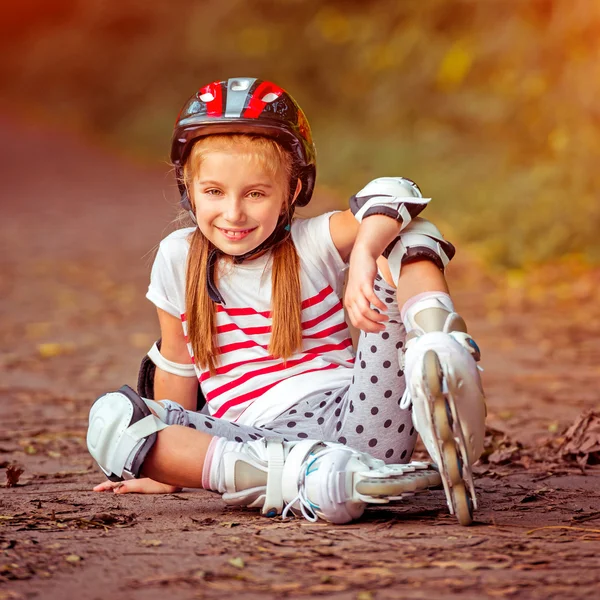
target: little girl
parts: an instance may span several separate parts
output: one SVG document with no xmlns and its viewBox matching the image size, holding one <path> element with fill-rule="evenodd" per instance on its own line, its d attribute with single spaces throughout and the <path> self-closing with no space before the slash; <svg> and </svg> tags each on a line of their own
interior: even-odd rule
<svg viewBox="0 0 600 600">
<path fill-rule="evenodd" d="M 93 489 L 101 491 L 157 493 L 187 486 L 219 491 L 229 504 L 261 507 L 264 515 L 280 514 L 286 505 L 312 519 L 346 522 L 361 515 L 365 505 L 442 481 L 451 513 L 456 512 L 461 523 L 471 523 L 475 499 L 470 466 L 480 456 L 483 445 L 485 405 L 476 363 L 480 352 L 453 307 L 442 271 L 455 251 L 432 224 L 417 217 L 429 201 L 412 181 L 391 177 L 375 179 L 350 200 L 351 209 L 308 219 L 293 219 L 295 209 L 309 203 L 315 183 L 315 150 L 306 116 L 289 94 L 271 82 L 239 77 L 206 85 L 187 102 L 176 121 L 171 151 L 183 203 L 195 226 L 175 231 L 161 242 L 153 268 L 147 296 L 157 307 L 163 343 L 148 353 L 155 365 L 154 396 L 159 402 L 141 398 L 127 387 L 100 397 L 91 409 L 87 448 L 110 480 Z M 441 475 L 419 463 L 409 463 L 418 431 Z M 355 355 L 343 309 L 361 333 Z M 195 412 L 199 385 L 206 402 L 206 411 Z M 349 261 L 348 282 L 342 307 L 342 286 Z"/>
</svg>

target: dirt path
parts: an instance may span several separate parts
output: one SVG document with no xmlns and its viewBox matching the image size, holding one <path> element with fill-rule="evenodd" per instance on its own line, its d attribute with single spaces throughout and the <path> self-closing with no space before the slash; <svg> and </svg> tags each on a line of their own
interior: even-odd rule
<svg viewBox="0 0 600 600">
<path fill-rule="evenodd" d="M 575 420 L 582 411 L 598 407 L 597 377 L 600 349 L 592 291 L 585 295 L 585 314 L 558 314 L 559 300 L 533 303 L 521 298 L 519 289 L 499 288 L 464 258 L 452 270 L 457 300 L 484 352 L 485 382 L 489 398 L 489 424 L 512 437 L 480 469 L 478 484 L 481 507 L 473 527 L 462 529 L 446 511 L 442 491 L 434 491 L 398 505 L 369 510 L 363 521 L 346 526 L 263 519 L 254 512 L 225 509 L 218 496 L 200 490 L 165 496 L 118 496 L 93 494 L 89 488 L 101 479 L 84 446 L 87 410 L 96 395 L 125 383 L 135 384 L 138 362 L 157 334 L 153 308 L 144 298 L 153 247 L 164 234 L 173 215 L 174 190 L 168 174 L 125 163 L 59 132 L 19 125 L 0 117 L 0 160 L 3 183 L 0 253 L 0 464 L 4 467 L 18 462 L 25 469 L 17 486 L 0 490 L 0 599 L 43 598 L 187 598 L 241 595 L 250 598 L 304 598 L 319 595 L 363 600 L 390 598 L 595 598 L 600 580 L 600 472 L 590 469 L 586 477 L 561 462 L 538 461 L 542 440 Z"/>
</svg>

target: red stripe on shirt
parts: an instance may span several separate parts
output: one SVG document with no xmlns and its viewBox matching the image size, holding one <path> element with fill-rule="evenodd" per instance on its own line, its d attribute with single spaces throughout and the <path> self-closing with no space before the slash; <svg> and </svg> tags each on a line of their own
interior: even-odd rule
<svg viewBox="0 0 600 600">
<path fill-rule="evenodd" d="M 348 338 L 337 344 L 326 344 L 319 346 L 303 353 L 316 359 L 321 354 L 331 351 L 342 350 L 353 344 L 351 338 Z M 216 375 L 223 375 L 236 368 L 245 365 L 277 359 L 272 355 L 267 355 L 269 356 L 260 357 L 253 359 L 241 361 L 222 366 L 216 369 Z M 201 382 L 208 380 L 212 377 L 209 371 L 204 371 L 199 378 Z"/>
<path fill-rule="evenodd" d="M 343 310 L 343 307 L 341 301 L 334 306 L 329 309 L 324 313 L 312 319 L 302 322 L 302 329 L 310 329 L 324 320 L 325 320 L 337 312 Z"/>
<path fill-rule="evenodd" d="M 329 294 L 333 293 L 333 289 L 328 285 L 316 295 L 303 301 L 302 300 L 301 308 L 304 309 L 318 304 L 326 298 Z"/>
<path fill-rule="evenodd" d="M 326 337 L 330 335 L 347 329 L 347 324 L 344 322 L 335 325 L 318 332 L 309 335 L 303 336 L 303 339 L 318 339 Z"/>
<path fill-rule="evenodd" d="M 267 318 L 271 318 L 272 314 L 271 311 L 256 311 L 255 309 L 248 307 L 228 308 L 218 304 L 216 308 L 217 313 L 223 312 L 231 316 L 241 316 L 260 315 Z M 302 301 L 301 306 L 302 310 L 320 303 L 334 291 L 330 286 L 326 286 L 316 295 Z"/>
<path fill-rule="evenodd" d="M 209 402 L 218 396 L 244 383 L 257 376 L 283 371 L 290 369 L 300 364 L 314 360 L 314 357 L 309 355 L 295 360 L 291 360 L 248 372 L 232 381 L 218 387 L 206 394 L 206 400 Z"/>
<path fill-rule="evenodd" d="M 233 343 L 218 347 L 218 354 L 224 354 L 242 349 L 257 347 L 265 349 L 269 346 L 259 344 L 251 340 L 246 341 Z"/>
<path fill-rule="evenodd" d="M 260 315 L 267 318 L 271 318 L 271 311 L 257 311 L 254 309 L 248 307 L 244 308 L 227 308 L 217 304 L 216 309 L 216 313 L 223 312 L 231 316 L 241 316 Z"/>
<path fill-rule="evenodd" d="M 217 327 L 217 334 L 222 334 L 234 331 L 240 331 L 247 335 L 257 335 L 268 334 L 272 332 L 272 326 L 248 327 L 241 327 L 235 323 L 228 323 Z M 340 301 L 338 304 L 331 308 L 321 315 L 301 323 L 302 328 L 303 330 L 311 328 L 333 315 L 342 310 L 342 305 Z"/>
<path fill-rule="evenodd" d="M 235 406 L 258 397 L 282 381 L 282 379 L 237 397 L 225 403 L 212 415 L 217 418 L 221 417 L 231 408 Z M 325 367 L 310 369 L 302 373 L 301 374 L 332 369 L 337 368 L 342 365 L 330 364 Z"/>
<path fill-rule="evenodd" d="M 250 360 L 241 361 L 217 368 L 216 371 L 216 375 L 221 375 L 226 373 L 240 366 L 248 364 L 255 363 L 263 362 L 271 360 L 276 360 L 274 356 L 270 355 L 262 357 Z M 211 376 L 210 371 L 206 371 L 201 374 L 199 379 L 201 383 L 202 382 L 212 377 Z"/>
<path fill-rule="evenodd" d="M 227 333 L 231 331 L 240 331 L 247 335 L 255 335 L 266 334 L 271 333 L 271 326 L 251 327 L 243 328 L 234 323 L 228 323 L 230 324 L 221 325 L 217 327 L 217 334 L 222 334 Z"/>
</svg>

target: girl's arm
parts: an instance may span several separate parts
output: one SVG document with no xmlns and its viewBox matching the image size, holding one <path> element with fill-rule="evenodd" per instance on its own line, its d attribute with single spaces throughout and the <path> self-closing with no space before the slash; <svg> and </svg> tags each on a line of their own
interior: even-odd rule
<svg viewBox="0 0 600 600">
<path fill-rule="evenodd" d="M 166 372 L 157 367 L 155 372 L 154 385 L 154 396 L 155 400 L 169 399 L 178 403 L 188 410 L 196 410 L 198 387 L 199 383 L 197 377 L 184 377 Z M 161 332 L 161 353 L 166 359 L 178 363 L 185 364 L 190 362 L 190 357 L 182 327 L 181 321 L 163 310 L 157 308 Z"/>
<path fill-rule="evenodd" d="M 155 372 L 154 387 L 154 396 L 155 400 L 167 399 L 175 401 L 188 410 L 196 410 L 198 381 L 197 377 L 183 377 L 166 372 L 157 367 Z M 181 321 L 161 309 L 157 309 L 162 337 L 160 353 L 167 359 L 179 363 L 189 363 L 190 358 L 182 328 Z M 141 478 L 115 483 L 111 481 L 105 481 L 92 489 L 97 492 L 103 492 L 112 491 L 117 494 L 136 493 L 153 494 L 177 492 L 180 488 L 174 486 L 158 482 L 148 478 Z"/>
<path fill-rule="evenodd" d="M 401 225 L 396 220 L 386 216 L 376 214 L 364 219 L 360 225 L 351 256 L 348 281 L 344 300 L 344 304 L 353 325 L 361 330 L 375 333 L 383 331 L 388 317 L 383 313 L 388 309 L 375 294 L 373 288 L 378 266 L 388 284 L 394 287 L 387 262 L 381 255 L 389 243 L 398 235 Z M 402 306 L 407 299 L 419 293 L 427 291 L 448 291 L 444 276 L 435 264 L 426 259 L 403 267 L 400 277 L 398 299 L 399 306 Z"/>
<path fill-rule="evenodd" d="M 349 208 L 348 210 L 340 212 L 336 212 L 332 214 L 329 221 L 330 233 L 334 244 L 344 263 L 348 261 L 359 230 L 359 223 L 354 216 Z"/>
</svg>

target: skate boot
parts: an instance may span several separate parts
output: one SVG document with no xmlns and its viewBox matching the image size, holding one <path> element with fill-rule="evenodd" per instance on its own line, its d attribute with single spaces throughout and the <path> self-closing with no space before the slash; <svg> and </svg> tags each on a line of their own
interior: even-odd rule
<svg viewBox="0 0 600 600">
<path fill-rule="evenodd" d="M 409 308 L 404 319 L 408 334 L 404 352 L 400 362 L 404 364 L 407 386 L 401 407 L 413 406 L 413 422 L 440 474 L 450 513 L 455 514 L 462 525 L 471 525 L 477 504 L 471 465 L 479 458 L 483 450 L 486 411 L 484 394 L 476 361 L 480 359 L 480 351 L 473 339 L 468 335 L 463 319 L 453 311 L 449 296 L 440 293 L 441 298 L 429 297 L 418 302 Z"/>
<path fill-rule="evenodd" d="M 404 465 L 386 465 L 383 461 L 340 444 L 306 440 L 287 442 L 277 439 L 264 439 L 253 442 L 239 443 L 225 442 L 232 450 L 224 449 L 221 468 L 216 474 L 220 482 L 213 481 L 209 484 L 212 489 L 226 489 L 222 499 L 229 505 L 260 507 L 262 514 L 272 517 L 281 514 L 285 517 L 290 511 L 314 522 L 319 518 L 334 523 L 341 524 L 359 518 L 368 504 L 382 504 L 440 485 L 439 473 L 426 463 L 412 463 Z"/>
</svg>

